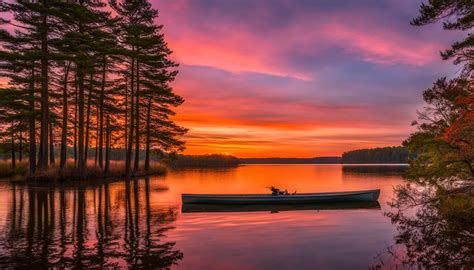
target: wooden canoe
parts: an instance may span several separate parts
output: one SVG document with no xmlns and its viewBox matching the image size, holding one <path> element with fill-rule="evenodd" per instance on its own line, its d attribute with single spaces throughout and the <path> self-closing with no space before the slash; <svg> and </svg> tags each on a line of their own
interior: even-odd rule
<svg viewBox="0 0 474 270">
<path fill-rule="evenodd" d="M 307 204 L 323 202 L 338 202 L 377 201 L 380 193 L 379 189 L 374 190 L 357 191 L 339 192 L 309 193 L 303 193 L 292 195 L 251 194 L 182 194 L 182 200 L 183 204 L 245 204 Z"/>
</svg>

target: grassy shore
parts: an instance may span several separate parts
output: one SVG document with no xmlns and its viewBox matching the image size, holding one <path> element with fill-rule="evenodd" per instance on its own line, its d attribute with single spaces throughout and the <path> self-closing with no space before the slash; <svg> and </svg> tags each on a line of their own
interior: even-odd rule
<svg viewBox="0 0 474 270">
<path fill-rule="evenodd" d="M 20 162 L 17 162 L 15 168 L 13 168 L 10 161 L 2 161 L 4 160 L 0 161 L 0 178 L 7 178 L 19 175 L 25 175 L 28 171 L 28 163 L 24 161 Z"/>
<path fill-rule="evenodd" d="M 94 160 L 88 160 L 84 176 L 79 174 L 75 167 L 74 160 L 68 160 L 64 169 L 60 169 L 58 163 L 54 164 L 50 164 L 49 169 L 45 171 L 38 171 L 33 175 L 28 175 L 28 161 L 16 162 L 16 167 L 13 169 L 9 160 L 0 161 L 0 178 L 13 178 L 16 180 L 22 180 L 48 182 L 64 182 L 78 180 L 90 180 L 113 179 L 117 179 L 126 177 L 124 161 L 110 161 L 109 171 L 105 174 L 104 170 L 95 164 Z M 213 155 L 198 155 L 194 156 L 186 155 L 180 155 L 172 159 L 164 159 L 164 162 L 151 161 L 149 170 L 146 172 L 142 166 L 133 176 L 158 175 L 166 174 L 167 168 L 179 169 L 190 168 L 231 168 L 239 166 L 240 163 L 238 158 L 232 156 L 215 154 Z"/>
<path fill-rule="evenodd" d="M 75 168 L 74 162 L 69 160 L 64 169 L 60 169 L 58 164 L 53 164 L 45 171 L 38 171 L 33 175 L 28 175 L 28 162 L 17 162 L 16 167 L 12 169 L 11 162 L 7 161 L 0 161 L 0 178 L 13 178 L 20 181 L 25 180 L 30 181 L 53 182 L 63 182 L 79 180 L 93 180 L 116 179 L 126 177 L 124 162 L 122 161 L 111 161 L 110 164 L 109 170 L 106 174 L 103 169 L 95 165 L 94 161 L 88 160 L 84 177 L 80 176 Z M 151 162 L 149 171 L 145 171 L 142 166 L 133 176 L 162 175 L 166 173 L 167 169 L 164 165 L 158 162 Z"/>
</svg>

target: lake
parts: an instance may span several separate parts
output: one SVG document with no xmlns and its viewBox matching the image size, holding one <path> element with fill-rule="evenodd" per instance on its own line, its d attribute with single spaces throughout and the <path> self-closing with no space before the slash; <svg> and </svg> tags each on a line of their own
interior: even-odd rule
<svg viewBox="0 0 474 270">
<path fill-rule="evenodd" d="M 170 171 L 167 175 L 133 180 L 99 184 L 58 186 L 28 186 L 0 181 L 0 267 L 36 268 L 47 265 L 58 268 L 83 267 L 124 267 L 190 269 L 366 269 L 376 266 L 390 267 L 390 260 L 385 251 L 394 244 L 395 227 L 383 213 L 391 210 L 387 203 L 393 196 L 393 186 L 405 183 L 401 175 L 405 166 L 286 165 L 243 165 L 236 168 Z M 181 193 L 267 193 L 270 185 L 298 192 L 314 192 L 381 189 L 379 204 L 375 206 L 331 209 L 255 209 L 251 211 L 220 212 L 216 211 L 188 212 L 181 209 Z"/>
</svg>

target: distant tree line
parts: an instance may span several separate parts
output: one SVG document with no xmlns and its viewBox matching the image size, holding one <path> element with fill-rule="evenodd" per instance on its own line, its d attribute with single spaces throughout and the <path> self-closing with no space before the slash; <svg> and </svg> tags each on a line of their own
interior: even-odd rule
<svg viewBox="0 0 474 270">
<path fill-rule="evenodd" d="M 214 167 L 216 168 L 235 167 L 239 165 L 240 163 L 239 159 L 233 156 L 216 154 L 212 154 L 210 155 L 184 155 L 170 156 L 165 159 L 165 161 L 169 166 L 178 168 L 193 167 L 210 168 Z"/>
<path fill-rule="evenodd" d="M 147 0 L 112 0 L 108 2 L 81 0 L 75 1 L 40 0 L 36 1 L 0 1 L 0 77 L 8 79 L 7 85 L 0 86 L 0 139 L 3 144 L 8 144 L 13 167 L 17 158 L 16 154 L 23 158 L 25 152 L 29 153 L 29 175 L 45 171 L 58 160 L 59 168 L 64 169 L 68 157 L 74 160 L 75 174 L 82 178 L 86 174 L 88 157 L 93 153 L 95 166 L 107 172 L 113 149 L 118 148 L 126 149 L 124 167 L 127 176 L 136 173 L 143 162 L 144 170 L 148 170 L 152 151 L 163 153 L 174 153 L 184 150 L 184 143 L 180 138 L 187 130 L 176 125 L 169 117 L 174 114 L 173 108 L 183 103 L 183 98 L 175 94 L 170 84 L 177 75 L 177 64 L 168 58 L 171 53 L 162 33 L 162 26 L 155 23 L 158 13 Z M 73 154 L 68 152 L 69 147 L 73 149 Z"/>
<path fill-rule="evenodd" d="M 336 156 L 330 156 L 326 157 L 322 157 L 304 158 L 240 158 L 240 162 L 244 164 L 337 164 L 341 163 L 341 158 Z"/>
<path fill-rule="evenodd" d="M 408 162 L 409 155 L 408 150 L 404 147 L 388 147 L 368 149 L 363 149 L 345 152 L 342 156 L 341 161 L 344 164 L 400 164 L 404 164 Z"/>
</svg>

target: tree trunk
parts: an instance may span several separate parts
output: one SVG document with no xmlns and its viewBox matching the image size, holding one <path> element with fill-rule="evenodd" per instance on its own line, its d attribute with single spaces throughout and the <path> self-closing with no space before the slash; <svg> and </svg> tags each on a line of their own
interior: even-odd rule
<svg viewBox="0 0 474 270">
<path fill-rule="evenodd" d="M 133 144 L 133 131 L 132 133 L 134 126 L 134 103 L 133 105 L 134 97 L 134 77 L 135 69 L 134 65 L 135 61 L 132 57 L 131 62 L 132 60 L 131 67 L 131 101 L 130 120 L 130 124 L 129 135 L 127 151 L 126 156 L 126 162 L 125 167 L 126 175 L 130 177 L 131 167 L 132 148 Z"/>
<path fill-rule="evenodd" d="M 136 116 L 135 123 L 135 149 L 134 170 L 134 174 L 138 173 L 140 157 L 139 158 L 140 150 L 140 136 L 139 127 L 140 119 L 139 114 L 139 110 L 140 92 L 139 94 L 140 86 L 140 74 L 139 63 L 137 59 L 136 68 L 136 92 L 135 97 L 136 95 L 135 102 L 135 118 Z"/>
<path fill-rule="evenodd" d="M 35 102 L 34 97 L 35 93 L 35 72 L 33 67 L 31 77 L 29 97 L 28 101 L 29 111 L 28 123 L 29 129 L 29 174 L 32 175 L 36 172 L 36 137 L 35 114 Z"/>
<path fill-rule="evenodd" d="M 100 97 L 99 102 L 99 130 L 100 128 L 99 137 L 99 167 L 103 169 L 103 139 L 104 133 L 103 135 L 104 129 L 103 131 L 104 125 L 103 120 L 104 114 L 103 116 L 104 106 L 104 95 L 105 89 L 106 69 L 106 56 L 104 55 L 102 61 L 103 59 L 102 74 L 102 80 Z"/>
<path fill-rule="evenodd" d="M 77 79 L 76 77 L 75 88 L 75 102 L 74 111 L 75 109 L 74 116 L 74 138 L 73 136 L 74 144 L 74 165 L 77 166 L 77 126 L 77 122 L 78 104 L 78 92 Z"/>
<path fill-rule="evenodd" d="M 11 165 L 14 170 L 16 168 L 16 164 L 15 149 L 14 135 L 12 131 L 11 138 Z"/>
<path fill-rule="evenodd" d="M 77 170 L 80 178 L 82 179 L 85 171 L 84 144 L 85 127 L 84 124 L 84 78 L 83 69 L 82 65 L 77 68 L 77 73 L 79 86 L 78 105 L 78 147 Z"/>
<path fill-rule="evenodd" d="M 149 97 L 148 100 L 147 114 L 146 127 L 146 147 L 145 166 L 145 171 L 148 172 L 150 167 L 150 132 L 151 112 L 151 97 Z"/>
<path fill-rule="evenodd" d="M 37 169 L 38 167 L 40 171 L 42 169 L 38 166 L 42 163 L 42 150 L 43 148 L 41 142 L 41 133 L 40 136 L 40 143 L 38 151 L 38 160 L 37 163 L 38 161 Z"/>
<path fill-rule="evenodd" d="M 84 177 L 85 168 L 84 147 L 84 135 L 85 131 L 84 124 L 84 79 L 85 75 L 84 73 L 85 67 L 82 61 L 78 61 L 76 64 L 76 72 L 78 80 L 79 87 L 78 106 L 78 115 L 79 119 L 78 124 L 78 151 L 77 170 L 81 181 Z M 82 34 L 83 32 L 83 27 L 82 22 L 79 22 L 78 27 L 78 32 Z M 82 2 L 80 2 L 80 3 L 82 7 Z"/>
<path fill-rule="evenodd" d="M 53 126 L 51 122 L 49 124 L 49 156 L 50 164 L 54 165 L 55 162 L 54 149 L 53 130 Z"/>
<path fill-rule="evenodd" d="M 110 162 L 110 144 L 111 134 L 110 126 L 109 115 L 107 115 L 106 120 L 106 140 L 105 145 L 106 149 L 105 158 L 105 167 L 104 172 L 107 174 L 109 172 Z"/>
<path fill-rule="evenodd" d="M 85 130 L 86 128 L 85 135 L 85 144 L 84 159 L 85 166 L 87 166 L 88 156 L 89 143 L 90 135 L 90 122 L 91 104 L 91 100 L 93 88 L 93 78 L 92 73 L 90 76 L 89 91 L 87 103 L 87 110 L 86 121 L 85 126 L 86 124 Z"/>
<path fill-rule="evenodd" d="M 98 122 L 99 116 L 99 110 L 97 109 L 96 112 L 96 126 L 95 143 L 95 147 L 94 162 L 94 166 L 97 167 L 98 163 L 98 149 L 99 131 L 99 120 Z M 96 108 L 99 108 L 97 106 L 97 104 L 96 103 Z"/>
<path fill-rule="evenodd" d="M 19 154 L 19 162 L 22 162 L 22 157 L 23 143 L 22 132 L 20 132 L 19 135 L 19 152 L 18 150 Z"/>
<path fill-rule="evenodd" d="M 42 19 L 40 35 L 41 41 L 41 95 L 40 93 L 41 101 L 41 110 L 40 143 L 40 155 L 38 167 L 42 170 L 46 170 L 48 167 L 48 139 L 49 117 L 49 106 L 48 75 L 49 68 L 48 57 L 48 21 L 47 16 L 43 15 Z M 47 1 L 43 0 L 43 6 Z"/>
<path fill-rule="evenodd" d="M 125 97 L 125 118 L 124 123 L 125 121 L 124 136 L 124 149 L 127 149 L 128 143 L 127 144 L 128 140 L 128 104 L 129 104 L 128 99 L 128 80 L 126 80 Z"/>
<path fill-rule="evenodd" d="M 68 117 L 68 94 L 67 90 L 69 73 L 70 63 L 69 61 L 65 69 L 65 73 L 63 83 L 63 108 L 62 123 L 61 140 L 60 161 L 60 169 L 64 169 L 67 159 L 67 139 Z"/>
</svg>

